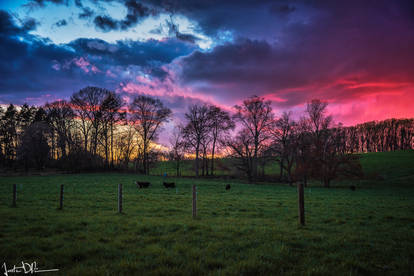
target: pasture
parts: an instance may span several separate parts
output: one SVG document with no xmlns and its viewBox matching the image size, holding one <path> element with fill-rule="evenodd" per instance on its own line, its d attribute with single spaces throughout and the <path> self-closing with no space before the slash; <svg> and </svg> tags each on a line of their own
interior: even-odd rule
<svg viewBox="0 0 414 276">
<path fill-rule="evenodd" d="M 10 266 L 22 262 L 37 262 L 39 269 L 61 269 L 49 275 L 131 275 L 135 274 L 170 275 L 235 275 L 279 274 L 288 275 L 306 274 L 313 275 L 332 275 L 387 274 L 414 275 L 414 152 L 365 154 L 362 163 L 366 176 L 365 180 L 335 182 L 333 188 L 325 189 L 315 182 L 305 189 L 306 227 L 298 226 L 296 187 L 273 183 L 248 184 L 238 181 L 167 178 L 176 182 L 177 189 L 165 189 L 161 183 L 166 179 L 156 176 L 144 177 L 131 174 L 90 174 L 13 177 L 0 177 L 0 261 Z M 192 184 L 197 184 L 198 219 L 191 219 Z M 117 214 L 117 183 L 123 183 L 123 214 Z M 65 185 L 64 209 L 58 211 L 60 183 Z M 17 208 L 11 208 L 12 184 L 17 184 Z M 135 180 L 152 182 L 148 189 L 137 189 Z M 352 184 L 358 186 L 355 192 L 347 187 Z M 225 191 L 225 185 L 229 183 L 232 189 Z"/>
</svg>

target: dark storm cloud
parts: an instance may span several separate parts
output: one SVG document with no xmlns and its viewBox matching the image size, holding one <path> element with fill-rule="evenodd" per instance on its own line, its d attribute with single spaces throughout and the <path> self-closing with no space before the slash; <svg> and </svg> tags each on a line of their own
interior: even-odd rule
<svg viewBox="0 0 414 276">
<path fill-rule="evenodd" d="M 22 22 L 22 29 L 25 31 L 31 31 L 36 29 L 40 24 L 40 22 L 33 18 L 29 17 L 26 17 Z"/>
<path fill-rule="evenodd" d="M 25 33 L 36 29 L 40 24 L 40 22 L 35 19 L 30 17 L 26 17 L 25 19 L 21 20 L 19 19 L 21 26 L 22 27 L 18 27 L 15 23 L 14 20 L 11 15 L 7 12 L 2 10 L 0 10 L 0 34 L 7 35 L 12 35 L 25 34 Z"/>
<path fill-rule="evenodd" d="M 111 43 L 98 39 L 78 39 L 69 44 L 80 55 L 84 54 L 95 55 L 103 59 L 105 63 L 123 66 L 131 65 L 150 66 L 156 63 L 159 64 L 167 64 L 177 57 L 187 55 L 196 49 L 196 47 L 190 44 L 181 42 L 175 39 L 170 39 L 162 41 L 152 40 L 142 41 L 135 41 L 129 40 L 119 41 L 115 43 Z"/>
<path fill-rule="evenodd" d="M 52 3 L 58 5 L 68 5 L 68 0 L 29 0 L 24 6 L 28 7 L 30 9 L 38 8 L 42 8 L 46 6 L 47 3 Z"/>
<path fill-rule="evenodd" d="M 82 10 L 82 12 L 77 16 L 81 19 L 87 19 L 91 18 L 94 14 L 94 11 L 91 9 L 87 7 L 83 7 Z"/>
<path fill-rule="evenodd" d="M 247 36 L 264 37 L 269 34 L 268 28 L 285 13 L 293 13 L 296 9 L 296 5 L 302 5 L 301 1 L 290 1 L 286 0 L 272 1 L 268 0 L 260 1 L 242 0 L 238 1 L 202 0 L 198 1 L 186 0 L 181 1 L 167 0 L 148 0 L 143 2 L 145 2 L 157 9 L 167 13 L 182 15 L 197 23 L 199 27 L 199 31 L 209 36 L 215 37 L 222 31 L 228 31 L 235 32 L 237 36 Z"/>
<path fill-rule="evenodd" d="M 178 25 L 171 21 L 166 22 L 169 29 L 169 35 L 173 35 L 175 37 L 179 40 L 184 41 L 191 43 L 195 43 L 195 42 L 200 39 L 195 36 L 190 34 L 185 34 L 180 32 L 179 29 Z"/>
<path fill-rule="evenodd" d="M 74 2 L 76 6 L 82 8 L 83 6 L 82 1 L 80 0 L 75 0 Z"/>
<path fill-rule="evenodd" d="M 94 20 L 94 23 L 97 28 L 105 32 L 112 31 L 110 30 L 115 30 L 119 29 L 119 25 L 118 22 L 109 16 L 96 16 Z"/>
<path fill-rule="evenodd" d="M 297 105 L 315 97 L 345 101 L 379 91 L 370 87 L 381 81 L 391 87 L 393 82 L 397 88 L 399 83 L 410 83 L 414 74 L 414 27 L 413 4 L 407 1 L 368 1 L 356 2 L 352 5 L 348 2 L 328 2 L 316 1 L 307 6 L 303 6 L 287 15 L 290 19 L 275 28 L 280 39 L 274 42 L 265 40 L 241 39 L 216 47 L 210 52 L 197 51 L 181 60 L 182 69 L 181 76 L 184 84 L 193 86 L 206 93 L 223 96 L 228 100 L 233 100 L 254 94 L 271 95 L 281 99 L 281 105 Z M 297 17 L 296 11 L 306 12 L 306 20 Z M 366 83 L 361 86 L 350 86 L 343 83 Z M 272 27 L 264 28 L 268 33 L 272 33 Z"/>
<path fill-rule="evenodd" d="M 158 14 L 158 11 L 142 4 L 134 0 L 128 0 L 123 2 L 127 10 L 127 14 L 125 18 L 121 20 L 117 20 L 107 15 L 99 15 L 95 17 L 94 22 L 96 27 L 101 30 L 105 32 L 115 30 L 126 30 L 137 25 L 140 21 L 150 16 L 154 16 Z"/>
<path fill-rule="evenodd" d="M 125 2 L 125 5 L 127 9 L 127 15 L 125 19 L 119 22 L 121 30 L 125 30 L 136 25 L 139 21 L 151 15 L 155 15 L 156 14 L 155 10 L 151 10 L 151 9 L 134 0 L 129 0 Z"/>
<path fill-rule="evenodd" d="M 81 72 L 74 70 L 70 72 L 71 78 L 65 74 L 52 68 L 53 62 L 60 62 L 73 59 L 76 54 L 64 47 L 57 46 L 35 36 L 28 34 L 24 27 L 18 27 L 9 15 L 5 12 L 0 12 L 1 27 L 0 36 L 0 76 L 1 74 L 0 83 L 2 100 L 5 98 L 12 102 L 19 103 L 24 102 L 26 97 L 54 91 L 58 91 L 63 95 L 74 87 L 79 86 L 79 83 L 83 81 Z"/>
<path fill-rule="evenodd" d="M 23 30 L 15 25 L 11 16 L 8 12 L 1 10 L 0 11 L 0 34 L 5 35 L 14 35 L 19 33 L 23 33 Z"/>
<path fill-rule="evenodd" d="M 58 27 L 62 27 L 67 25 L 67 21 L 64 19 L 57 21 L 54 25 Z"/>
<path fill-rule="evenodd" d="M 150 78 L 162 81 L 169 74 L 162 67 L 178 56 L 189 54 L 196 48 L 192 45 L 173 39 L 162 41 L 151 40 L 142 42 L 138 41 L 120 41 L 116 43 L 108 43 L 102 40 L 94 39 L 79 39 L 68 44 L 55 45 L 49 41 L 30 34 L 22 27 L 17 26 L 8 12 L 0 11 L 0 76 L 0 94 L 2 102 L 6 100 L 21 104 L 29 98 L 37 97 L 47 93 L 53 94 L 57 97 L 65 97 L 85 86 L 92 85 L 103 87 L 110 89 L 116 89 L 122 81 L 133 81 L 137 75 L 147 74 Z"/>
</svg>

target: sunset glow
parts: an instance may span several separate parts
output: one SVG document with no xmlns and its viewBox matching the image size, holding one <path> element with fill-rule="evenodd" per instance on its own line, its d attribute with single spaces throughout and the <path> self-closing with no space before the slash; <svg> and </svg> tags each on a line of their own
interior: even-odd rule
<svg viewBox="0 0 414 276">
<path fill-rule="evenodd" d="M 411 106 L 414 96 L 414 35 L 413 4 L 409 1 L 356 1 L 314 2 L 300 1 L 292 2 L 282 1 L 238 4 L 205 2 L 179 1 L 173 9 L 168 9 L 165 1 L 143 1 L 141 12 L 121 1 L 1 1 L 1 57 L 0 104 L 42 104 L 59 99 L 69 99 L 71 94 L 88 85 L 103 87 L 117 92 L 128 103 L 133 95 L 142 94 L 160 98 L 180 119 L 189 105 L 197 103 L 211 103 L 231 112 L 233 105 L 252 95 L 262 96 L 272 101 L 276 114 L 290 109 L 299 117 L 308 101 L 315 98 L 329 102 L 329 109 L 336 122 L 351 125 L 366 121 L 414 116 L 414 110 Z"/>
</svg>

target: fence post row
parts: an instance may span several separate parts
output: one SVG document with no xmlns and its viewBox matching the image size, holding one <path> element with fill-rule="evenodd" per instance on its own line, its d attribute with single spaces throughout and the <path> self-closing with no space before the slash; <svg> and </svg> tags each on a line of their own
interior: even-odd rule
<svg viewBox="0 0 414 276">
<path fill-rule="evenodd" d="M 297 187 L 298 189 L 298 205 L 299 221 L 300 225 L 305 225 L 305 220 L 304 197 L 304 187 L 303 183 L 299 183 Z M 196 185 L 192 185 L 192 216 L 194 220 L 197 216 L 197 190 Z M 123 190 L 122 188 L 122 184 L 118 184 L 118 213 L 122 213 L 123 206 L 122 199 L 122 194 Z M 64 186 L 62 183 L 60 186 L 60 200 L 59 209 L 62 210 L 63 208 L 64 190 Z M 18 205 L 16 203 L 17 199 L 17 185 L 13 183 L 13 197 L 12 206 L 15 207 Z"/>
</svg>

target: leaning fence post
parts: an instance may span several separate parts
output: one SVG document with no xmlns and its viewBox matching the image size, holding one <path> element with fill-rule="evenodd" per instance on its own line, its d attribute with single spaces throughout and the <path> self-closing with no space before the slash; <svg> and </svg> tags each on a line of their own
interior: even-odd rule
<svg viewBox="0 0 414 276">
<path fill-rule="evenodd" d="M 17 185 L 15 184 L 13 184 L 13 196 L 12 207 L 16 207 L 17 193 Z"/>
<path fill-rule="evenodd" d="M 192 209 L 192 213 L 193 219 L 195 219 L 197 215 L 197 205 L 196 207 L 197 202 L 197 198 L 196 185 L 193 185 L 193 192 Z"/>
<path fill-rule="evenodd" d="M 122 184 L 118 184 L 118 212 L 121 213 L 122 213 Z"/>
<path fill-rule="evenodd" d="M 63 198 L 64 190 L 64 186 L 62 183 L 60 186 L 60 202 L 59 209 L 62 210 L 63 208 Z"/>
<path fill-rule="evenodd" d="M 304 184 L 302 183 L 298 183 L 298 203 L 299 221 L 300 225 L 305 225 L 305 217 L 304 200 Z"/>
</svg>

